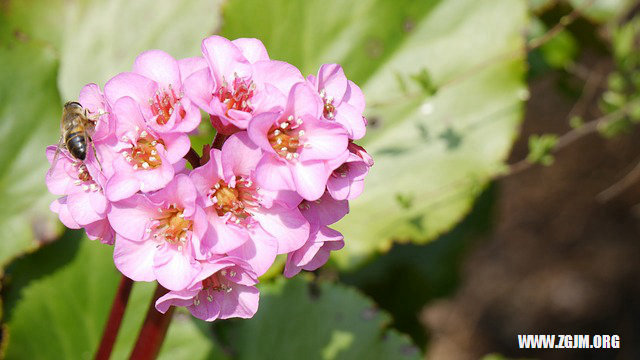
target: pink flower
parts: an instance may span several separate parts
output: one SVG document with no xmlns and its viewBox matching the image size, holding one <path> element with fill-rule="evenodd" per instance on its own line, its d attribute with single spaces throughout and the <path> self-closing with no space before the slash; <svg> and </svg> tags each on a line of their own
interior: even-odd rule
<svg viewBox="0 0 640 360">
<path fill-rule="evenodd" d="M 311 229 L 310 236 L 302 247 L 288 254 L 284 272 L 285 276 L 290 277 L 294 276 L 302 270 L 313 271 L 325 264 L 329 257 L 331 251 L 338 250 L 344 246 L 343 236 L 338 232 L 326 226 L 337 222 L 349 212 L 348 201 L 344 200 L 336 200 L 331 197 L 327 191 L 321 198 L 315 201 L 303 201 L 299 206 L 304 216 L 311 224 Z"/>
<path fill-rule="evenodd" d="M 293 277 L 302 270 L 312 271 L 317 269 L 326 263 L 329 258 L 331 251 L 343 249 L 344 243 L 342 234 L 326 226 L 314 226 L 309 238 L 303 247 L 289 254 L 285 266 L 284 275 L 287 277 Z"/>
<path fill-rule="evenodd" d="M 257 312 L 259 301 L 259 292 L 255 285 L 257 281 L 256 275 L 246 262 L 240 259 L 232 257 L 218 257 L 202 262 L 202 269 L 189 287 L 180 291 L 171 291 L 160 298 L 156 302 L 156 309 L 162 313 L 166 312 L 170 306 L 186 306 L 194 317 L 207 321 L 237 317 L 242 318 L 251 318 Z"/>
<path fill-rule="evenodd" d="M 77 229 L 84 227 L 89 238 L 93 240 L 98 239 L 105 244 L 113 244 L 114 233 L 107 219 L 107 213 L 109 209 L 109 204 L 103 192 L 104 177 L 100 172 L 92 152 L 88 152 L 87 157 L 83 163 L 71 157 L 65 149 L 59 152 L 57 160 L 54 166 L 46 175 L 46 184 L 52 194 L 64 196 L 54 201 L 50 206 L 51 210 L 57 213 L 62 223 L 67 227 Z M 48 146 L 45 153 L 51 164 L 56 152 L 56 146 Z"/>
<path fill-rule="evenodd" d="M 308 76 L 308 80 L 318 92 L 323 101 L 323 117 L 327 120 L 334 121 L 340 124 L 347 130 L 350 139 L 360 139 L 365 135 L 366 129 L 366 121 L 362 115 L 365 107 L 365 101 L 363 93 L 357 85 L 347 79 L 341 66 L 337 64 L 326 64 L 321 66 L 316 77 L 312 75 Z"/>
<path fill-rule="evenodd" d="M 102 141 L 113 133 L 115 125 L 115 120 L 113 119 L 112 110 L 101 90 L 98 85 L 92 83 L 86 85 L 81 89 L 78 100 L 81 105 L 87 110 L 89 119 L 95 122 L 94 130 L 90 135 L 94 143 Z"/>
<path fill-rule="evenodd" d="M 189 137 L 183 133 L 157 133 L 148 127 L 136 102 L 131 97 L 123 97 L 118 100 L 114 107 L 114 111 L 117 120 L 115 133 L 119 141 L 113 149 L 120 154 L 113 159 L 113 174 L 108 174 L 110 177 L 106 185 L 106 194 L 110 201 L 116 201 L 128 198 L 139 191 L 146 192 L 158 190 L 162 188 L 173 179 L 175 173 L 174 164 L 179 168 L 183 167 L 184 160 L 182 158 L 188 151 L 190 147 Z"/>
<path fill-rule="evenodd" d="M 307 83 L 298 83 L 291 88 L 285 110 L 257 115 L 249 124 L 248 132 L 250 139 L 263 150 L 264 156 L 257 165 L 256 176 L 262 187 L 272 190 L 294 190 L 308 201 L 318 199 L 323 193 L 329 176 L 334 168 L 330 166 L 338 158 L 346 156 L 347 136 L 345 129 L 337 123 L 321 120 L 322 101 Z"/>
<path fill-rule="evenodd" d="M 182 82 L 186 76 L 206 66 L 204 60 L 200 58 L 193 58 L 177 61 L 167 53 L 159 50 L 150 50 L 141 54 L 136 58 L 133 68 L 133 72 L 120 73 L 106 83 L 105 88 L 106 97 L 111 104 L 115 104 L 120 98 L 129 97 L 135 100 L 150 128 L 159 133 L 185 133 L 194 130 L 199 124 L 201 120 L 200 110 L 185 97 Z"/>
<path fill-rule="evenodd" d="M 193 170 L 190 175 L 205 202 L 207 217 L 212 231 L 208 232 L 209 236 L 203 247 L 210 246 L 211 253 L 229 253 L 244 259 L 249 262 L 259 276 L 263 274 L 272 264 L 276 254 L 290 252 L 302 246 L 308 236 L 310 226 L 297 208 L 283 205 L 291 198 L 276 200 L 270 198 L 271 193 L 266 194 L 256 187 L 254 168 L 262 156 L 260 149 L 249 140 L 245 131 L 230 137 L 224 144 L 221 151 L 214 149 L 210 150 L 210 160 L 203 166 Z"/>
<path fill-rule="evenodd" d="M 126 276 L 136 281 L 148 281 L 157 280 L 163 286 L 171 290 L 181 290 L 187 287 L 201 270 L 201 265 L 196 259 L 201 258 L 200 243 L 207 229 L 205 213 L 197 203 L 198 194 L 189 177 L 181 174 L 177 176 L 161 190 L 148 195 L 137 194 L 127 199 L 113 203 L 108 218 L 117 233 L 114 252 L 114 261 L 118 269 Z"/>
<path fill-rule="evenodd" d="M 196 104 L 211 115 L 212 122 L 218 131 L 228 135 L 247 127 L 250 119 L 260 113 L 284 106 L 288 92 L 292 85 L 305 80 L 297 68 L 284 62 L 270 60 L 264 46 L 259 40 L 243 38 L 232 41 L 219 36 L 212 36 L 202 41 L 202 53 L 209 66 L 208 69 L 197 71 L 185 81 L 186 94 Z"/>
<path fill-rule="evenodd" d="M 349 204 L 347 200 L 337 200 L 331 197 L 328 191 L 327 191 L 318 199 L 314 201 L 302 201 L 298 207 L 301 211 L 302 215 L 312 224 L 319 225 L 330 225 L 335 223 L 344 217 L 349 211 Z"/>
<path fill-rule="evenodd" d="M 370 168 L 373 164 L 373 160 L 369 154 L 361 147 L 351 142 L 348 144 L 349 156 L 346 161 L 334 170 L 328 180 L 327 185 L 327 189 L 333 198 L 340 200 L 351 200 L 357 197 L 362 193 L 364 186 L 364 179 L 368 173 Z"/>
</svg>

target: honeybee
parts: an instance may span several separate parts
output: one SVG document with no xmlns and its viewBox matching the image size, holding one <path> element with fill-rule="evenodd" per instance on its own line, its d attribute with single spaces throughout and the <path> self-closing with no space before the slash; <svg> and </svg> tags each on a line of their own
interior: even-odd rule
<svg viewBox="0 0 640 360">
<path fill-rule="evenodd" d="M 72 101 L 64 104 L 61 122 L 61 134 L 57 148 L 52 163 L 51 169 L 55 168 L 61 147 L 67 148 L 72 157 L 80 161 L 85 161 L 87 154 L 87 146 L 91 145 L 96 159 L 102 171 L 102 168 L 97 156 L 95 147 L 89 134 L 95 130 L 95 122 L 98 118 L 90 117 L 87 110 L 78 102 Z"/>
</svg>

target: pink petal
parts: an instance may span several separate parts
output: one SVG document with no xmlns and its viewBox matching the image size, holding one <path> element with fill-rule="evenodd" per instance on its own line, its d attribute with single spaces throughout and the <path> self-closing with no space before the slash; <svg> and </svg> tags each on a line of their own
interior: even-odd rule
<svg viewBox="0 0 640 360">
<path fill-rule="evenodd" d="M 303 246 L 309 235 L 309 224 L 297 208 L 293 209 L 287 209 L 279 206 L 275 206 L 270 209 L 261 208 L 260 211 L 253 213 L 253 217 L 259 222 L 261 227 L 278 241 L 278 254 L 284 254 L 295 250 Z"/>
<path fill-rule="evenodd" d="M 251 240 L 246 242 L 238 248 L 228 252 L 229 255 L 239 257 L 247 262 L 255 272 L 258 277 L 263 274 L 269 269 L 273 263 L 277 254 L 277 249 L 278 245 L 277 241 L 268 234 L 264 232 L 260 226 L 254 226 L 252 229 L 252 233 Z"/>
<path fill-rule="evenodd" d="M 265 154 L 256 167 L 256 173 L 255 177 L 260 187 L 271 190 L 295 190 L 296 188 L 291 172 L 288 167 L 288 166 L 275 156 L 270 154 Z"/>
<path fill-rule="evenodd" d="M 250 63 L 254 63 L 258 61 L 269 60 L 269 57 L 266 48 L 260 40 L 253 38 L 239 38 L 232 41 L 235 46 L 240 49 L 240 50 L 244 56 Z"/>
<path fill-rule="evenodd" d="M 186 289 L 198 274 L 201 268 L 200 263 L 186 256 L 182 252 L 174 250 L 172 246 L 165 245 L 156 250 L 153 261 L 154 273 L 159 283 L 167 289 L 176 291 Z"/>
<path fill-rule="evenodd" d="M 101 220 L 105 218 L 104 210 L 106 210 L 107 201 L 101 193 L 91 191 L 81 192 L 67 196 L 67 201 L 69 208 L 71 214 L 78 224 L 85 225 Z M 97 212 L 94 208 L 94 206 L 100 208 L 103 212 Z"/>
<path fill-rule="evenodd" d="M 194 304 L 187 307 L 193 316 L 202 320 L 207 321 L 213 321 L 218 318 L 220 311 L 220 305 L 215 301 L 210 302 L 206 300 L 206 295 L 201 296 L 197 305 Z"/>
<path fill-rule="evenodd" d="M 224 76 L 228 81 L 234 73 L 241 77 L 245 77 L 251 74 L 251 70 L 250 65 L 242 54 L 239 48 L 234 45 L 231 41 L 223 37 L 214 35 L 203 40 L 201 48 L 205 59 L 208 63 L 213 72 L 215 80 L 218 84 L 222 83 Z"/>
<path fill-rule="evenodd" d="M 324 88 L 327 97 L 333 97 L 334 103 L 335 106 L 339 105 L 342 101 L 347 88 L 347 79 L 341 66 L 337 64 L 326 64 L 321 66 L 318 73 L 318 89 L 323 90 Z"/>
<path fill-rule="evenodd" d="M 261 200 L 260 203 L 263 207 L 267 208 L 271 208 L 274 204 L 286 207 L 291 209 L 296 207 L 302 202 L 302 197 L 294 191 L 290 190 L 277 190 L 277 191 L 260 188 L 258 192 Z"/>
<path fill-rule="evenodd" d="M 48 170 L 46 174 L 46 184 L 50 192 L 56 195 L 63 195 L 67 193 L 67 189 L 69 186 L 73 186 L 73 180 L 65 170 L 64 167 L 65 162 L 71 161 L 67 158 L 66 154 L 60 151 L 54 167 Z M 50 164 L 51 164 L 55 155 L 57 146 L 48 146 L 46 149 L 46 155 Z"/>
<path fill-rule="evenodd" d="M 128 96 L 134 99 L 139 104 L 148 104 L 148 100 L 152 98 L 158 88 L 156 82 L 141 75 L 130 72 L 123 72 L 110 79 L 105 85 L 104 91 L 107 99 L 110 104 L 115 104 L 118 99 Z"/>
<path fill-rule="evenodd" d="M 286 107 L 284 112 L 284 116 L 292 115 L 297 118 L 306 115 L 318 119 L 322 112 L 323 104 L 317 92 L 306 82 L 300 82 L 293 85 L 289 93 Z"/>
<path fill-rule="evenodd" d="M 182 105 L 185 110 L 185 115 L 182 119 L 178 119 L 178 123 L 174 125 L 173 131 L 179 132 L 183 132 L 187 133 L 192 131 L 196 129 L 199 125 L 202 119 L 200 109 L 188 99 L 182 99 L 181 102 Z M 176 111 L 172 116 L 178 116 L 179 112 Z"/>
<path fill-rule="evenodd" d="M 53 201 L 50 205 L 50 210 L 58 214 L 60 221 L 67 227 L 73 229 L 78 229 L 82 227 L 74 220 L 69 211 L 67 204 L 67 197 L 63 197 Z"/>
<path fill-rule="evenodd" d="M 216 88 L 216 84 L 208 68 L 195 71 L 195 72 L 185 79 L 183 87 L 185 94 L 188 98 L 191 101 L 206 112 L 210 114 L 214 113 L 210 105 L 213 98 L 213 92 Z"/>
<path fill-rule="evenodd" d="M 133 241 L 140 241 L 149 237 L 146 232 L 146 229 L 150 228 L 152 220 L 157 212 L 157 207 L 152 204 L 144 195 L 136 195 L 132 197 L 118 202 L 112 203 L 108 216 L 109 221 L 117 233 Z"/>
<path fill-rule="evenodd" d="M 146 124 L 139 106 L 132 97 L 124 96 L 117 101 L 114 106 L 114 114 L 116 115 L 117 119 L 115 126 L 116 135 L 119 139 L 125 136 L 130 140 L 136 140 L 139 136 L 139 129 L 143 129 L 146 128 Z"/>
<path fill-rule="evenodd" d="M 229 179 L 234 176 L 251 176 L 262 156 L 262 152 L 260 148 L 252 142 L 246 132 L 241 132 L 233 135 L 225 141 L 222 147 L 222 152 L 221 159 L 224 172 L 225 178 Z"/>
<path fill-rule="evenodd" d="M 169 162 L 173 164 L 177 162 L 185 156 L 188 152 L 191 146 L 190 140 L 187 134 L 183 133 L 170 133 L 168 134 L 163 134 L 162 138 L 164 141 L 166 149 L 166 157 Z"/>
<path fill-rule="evenodd" d="M 343 103 L 347 103 L 355 108 L 360 113 L 364 112 L 365 106 L 365 99 L 364 95 L 361 90 L 356 84 L 351 81 L 348 81 L 348 85 L 347 90 L 343 99 Z"/>
<path fill-rule="evenodd" d="M 235 317 L 244 318 L 251 318 L 257 311 L 259 304 L 259 293 L 258 289 L 252 286 L 234 285 L 229 293 L 223 293 L 224 299 L 221 303 L 221 308 L 219 318 L 224 319 Z"/>
<path fill-rule="evenodd" d="M 325 190 L 328 177 L 330 173 L 326 168 L 324 162 L 320 161 L 310 161 L 306 162 L 298 161 L 294 163 L 292 171 L 296 191 L 304 198 L 307 200 L 315 200 L 321 197 Z"/>
<path fill-rule="evenodd" d="M 197 291 L 184 290 L 182 291 L 171 291 L 161 297 L 156 301 L 155 306 L 158 311 L 164 314 L 171 306 L 188 306 L 193 304 L 193 298 L 197 293 Z"/>
<path fill-rule="evenodd" d="M 217 149 L 211 149 L 209 153 L 209 161 L 202 166 L 192 170 L 189 175 L 197 189 L 202 196 L 207 196 L 210 190 L 222 177 L 221 151 Z"/>
<path fill-rule="evenodd" d="M 142 53 L 136 58 L 133 67 L 133 72 L 144 76 L 158 83 L 160 88 L 167 90 L 171 84 L 176 90 L 179 90 L 181 82 L 180 75 L 180 70 L 177 62 L 172 56 L 165 52 L 160 50 L 150 50 Z"/>
<path fill-rule="evenodd" d="M 348 142 L 348 138 L 345 129 L 341 126 L 334 123 L 307 118 L 304 124 L 306 133 L 304 142 L 305 146 L 300 155 L 300 161 L 313 160 L 328 160 L 336 158 L 342 155 L 347 148 Z"/>
<path fill-rule="evenodd" d="M 208 65 L 204 58 L 202 56 L 186 58 L 178 60 L 178 64 L 182 81 L 183 81 L 192 74 L 198 71 L 203 69 L 207 69 Z"/>
<path fill-rule="evenodd" d="M 265 83 L 275 87 L 284 95 L 288 95 L 294 84 L 306 81 L 298 69 L 294 66 L 285 62 L 279 61 L 271 60 L 269 61 L 261 61 L 253 64 L 253 81 L 259 84 Z"/>
<path fill-rule="evenodd" d="M 347 200 L 334 200 L 327 192 L 319 199 L 312 202 L 305 202 L 300 205 L 303 215 L 310 223 L 322 226 L 323 225 L 329 225 L 338 221 L 349 212 L 349 205 Z"/>
<path fill-rule="evenodd" d="M 113 257 L 116 268 L 124 275 L 135 281 L 152 281 L 156 279 L 153 271 L 153 260 L 156 249 L 154 241 L 146 241 L 138 242 L 129 240 L 118 235 L 116 235 Z"/>
<path fill-rule="evenodd" d="M 219 254 L 227 253 L 238 248 L 251 239 L 246 229 L 234 224 L 226 224 L 222 218 L 218 216 L 212 208 L 208 208 L 206 211 L 209 224 L 209 230 L 205 236 L 203 243 L 203 247 L 207 247 L 211 252 Z"/>
<path fill-rule="evenodd" d="M 101 243 L 109 245 L 113 245 L 115 240 L 115 232 L 110 225 L 109 221 L 105 217 L 105 219 L 86 225 L 85 226 L 85 231 L 89 239 L 94 240 L 99 239 Z"/>
<path fill-rule="evenodd" d="M 247 129 L 248 135 L 252 142 L 262 149 L 264 152 L 275 154 L 275 153 L 268 140 L 268 133 L 280 116 L 280 113 L 274 112 L 267 113 L 263 113 L 255 116 L 251 121 Z"/>
<path fill-rule="evenodd" d="M 342 125 L 347 131 L 350 139 L 353 139 L 357 140 L 365 136 L 366 130 L 365 122 L 362 116 L 362 112 L 359 111 L 354 107 L 346 103 L 342 103 L 336 110 L 335 121 Z"/>
<path fill-rule="evenodd" d="M 309 271 L 313 271 L 324 265 L 328 261 L 331 251 L 341 249 L 344 245 L 343 237 L 342 234 L 325 226 L 321 228 L 317 235 L 316 241 L 322 242 L 322 246 L 315 255 L 315 256 L 303 265 L 303 269 Z"/>
<path fill-rule="evenodd" d="M 106 185 L 105 193 L 107 197 L 110 201 L 117 201 L 121 200 L 126 199 L 132 196 L 138 191 L 140 190 L 140 182 L 137 178 L 133 177 L 128 174 L 124 173 L 117 173 L 109 179 Z"/>
<path fill-rule="evenodd" d="M 158 190 L 162 188 L 172 180 L 175 174 L 173 165 L 166 159 L 164 149 L 159 145 L 155 147 L 162 162 L 160 166 L 156 168 L 144 169 L 140 169 L 133 171 L 133 176 L 140 181 L 140 192 L 149 192 Z"/>
</svg>

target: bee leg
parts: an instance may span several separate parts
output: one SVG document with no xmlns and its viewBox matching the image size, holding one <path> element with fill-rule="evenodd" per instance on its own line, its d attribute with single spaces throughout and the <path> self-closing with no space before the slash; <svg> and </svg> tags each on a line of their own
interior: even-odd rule
<svg viewBox="0 0 640 360">
<path fill-rule="evenodd" d="M 55 167 L 56 166 L 60 151 L 60 149 L 63 145 L 63 135 L 61 135 L 58 143 L 54 157 L 52 161 L 52 164 L 49 170 L 50 173 Z"/>
<path fill-rule="evenodd" d="M 88 141 L 90 142 L 93 150 L 94 156 L 99 166 L 101 172 L 103 172 L 103 169 L 100 161 L 97 155 L 97 152 L 94 144 L 92 140 Z"/>
</svg>

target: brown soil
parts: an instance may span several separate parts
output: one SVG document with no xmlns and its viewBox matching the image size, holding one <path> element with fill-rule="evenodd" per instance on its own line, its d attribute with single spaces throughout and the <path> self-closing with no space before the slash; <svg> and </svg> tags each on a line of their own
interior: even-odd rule
<svg viewBox="0 0 640 360">
<path fill-rule="evenodd" d="M 431 336 L 427 359 L 478 359 L 486 354 L 496 352 L 506 356 L 549 359 L 640 359 L 640 221 L 633 213 L 629 204 L 640 203 L 632 188 L 621 196 L 604 204 L 596 200 L 596 196 L 628 173 L 640 160 L 640 128 L 607 141 L 597 134 L 587 135 L 557 154 L 555 163 L 549 167 L 537 166 L 498 181 L 498 197 L 494 231 L 467 259 L 459 289 L 454 297 L 426 306 L 421 318 Z M 512 161 L 526 157 L 527 139 L 530 134 L 553 133 L 561 134 L 569 130 L 567 117 L 575 101 L 558 90 L 558 79 L 555 75 L 531 81 L 531 98 L 527 106 L 523 132 L 512 153 Z M 517 334 L 620 334 L 621 349 L 615 350 L 518 350 Z M 597 116 L 597 106 L 590 104 L 584 118 L 589 119 Z"/>
</svg>

